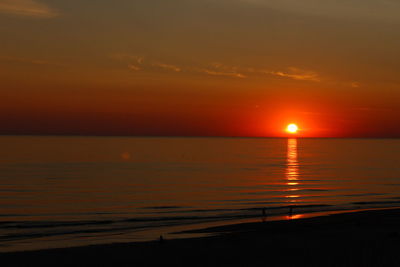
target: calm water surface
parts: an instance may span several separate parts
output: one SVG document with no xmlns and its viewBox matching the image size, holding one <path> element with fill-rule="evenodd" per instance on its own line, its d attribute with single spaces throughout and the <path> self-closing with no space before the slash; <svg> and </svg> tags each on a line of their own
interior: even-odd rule
<svg viewBox="0 0 400 267">
<path fill-rule="evenodd" d="M 155 239 L 161 234 L 208 225 L 247 219 L 260 220 L 263 208 L 269 217 L 287 215 L 290 206 L 294 207 L 292 218 L 323 211 L 346 210 L 400 206 L 400 140 L 394 139 L 257 139 L 235 138 L 154 138 L 50 137 L 0 137 L 0 251 L 8 251 L 105 243 L 137 241 Z"/>
</svg>

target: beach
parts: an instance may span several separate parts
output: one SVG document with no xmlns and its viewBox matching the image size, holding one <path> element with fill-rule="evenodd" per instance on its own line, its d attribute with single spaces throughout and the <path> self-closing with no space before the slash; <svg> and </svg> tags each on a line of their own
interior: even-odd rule
<svg viewBox="0 0 400 267">
<path fill-rule="evenodd" d="M 4 253 L 0 254 L 1 266 L 180 266 L 396 266 L 400 261 L 400 208 L 351 212 L 311 218 L 276 221 L 270 221 L 236 224 L 199 230 L 195 232 L 212 233 L 207 237 L 182 239 L 167 239 L 144 242 L 100 245 L 24 252 Z"/>
<path fill-rule="evenodd" d="M 118 243 L 129 243 L 156 240 L 162 233 L 166 239 L 175 239 L 167 233 L 259 220 L 263 209 L 267 210 L 268 220 L 275 220 L 288 214 L 289 207 L 293 207 L 295 214 L 305 217 L 333 211 L 374 209 L 395 207 L 400 205 L 400 160 L 397 155 L 400 148 L 400 141 L 396 139 L 323 139 L 249 138 L 155 138 L 133 137 L 50 137 L 2 136 L 0 140 L 0 146 L 5 147 L 0 153 L 1 178 L 0 183 L 0 252 L 24 251 Z"/>
<path fill-rule="evenodd" d="M 0 267 L 17 266 L 61 267 L 66 266 L 319 266 L 400 266 L 400 0 L 341 0 L 163 0 L 141 1 L 0 0 L 0 136 Z"/>
</svg>

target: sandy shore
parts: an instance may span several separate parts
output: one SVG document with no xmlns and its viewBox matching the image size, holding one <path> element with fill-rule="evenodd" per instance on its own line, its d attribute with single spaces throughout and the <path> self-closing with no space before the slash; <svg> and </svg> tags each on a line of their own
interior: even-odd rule
<svg viewBox="0 0 400 267">
<path fill-rule="evenodd" d="M 400 266 L 400 209 L 381 210 L 356 212 L 304 219 L 240 224 L 204 229 L 200 231 L 215 233 L 215 236 L 210 237 L 137 243 L 100 245 L 93 246 L 0 254 L 1 266 Z"/>
</svg>

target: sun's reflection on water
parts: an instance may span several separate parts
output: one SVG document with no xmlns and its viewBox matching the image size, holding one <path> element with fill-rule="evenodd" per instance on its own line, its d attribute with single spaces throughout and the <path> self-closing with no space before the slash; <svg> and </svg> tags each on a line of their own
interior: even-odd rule
<svg viewBox="0 0 400 267">
<path fill-rule="evenodd" d="M 286 177 L 286 183 L 288 187 L 290 187 L 286 190 L 291 193 L 294 193 L 300 189 L 297 187 L 299 184 L 299 167 L 297 147 L 297 139 L 293 138 L 289 138 L 291 139 L 288 139 L 287 148 L 287 154 L 286 173 L 285 171 Z M 297 194 L 290 194 L 285 197 L 288 199 L 288 202 L 297 202 L 297 199 L 301 196 Z"/>
<path fill-rule="evenodd" d="M 298 168 L 299 166 L 297 158 L 297 139 L 293 138 L 289 139 L 288 138 L 287 151 L 287 163 L 286 176 L 288 181 L 298 180 L 299 173 L 298 172 Z"/>
<path fill-rule="evenodd" d="M 294 219 L 300 219 L 304 217 L 304 214 L 296 214 L 294 215 L 289 215 L 285 216 L 285 219 L 289 220 Z"/>
</svg>

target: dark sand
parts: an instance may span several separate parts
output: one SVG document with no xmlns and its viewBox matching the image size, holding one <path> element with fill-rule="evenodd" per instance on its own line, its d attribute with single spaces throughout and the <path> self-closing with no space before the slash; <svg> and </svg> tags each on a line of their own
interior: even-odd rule
<svg viewBox="0 0 400 267">
<path fill-rule="evenodd" d="M 0 254 L 0 266 L 400 266 L 400 209 L 381 210 L 357 212 L 305 219 L 241 224 L 207 229 L 206 232 L 221 233 L 212 237 L 137 243 L 101 245 L 83 247 Z"/>
</svg>

